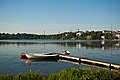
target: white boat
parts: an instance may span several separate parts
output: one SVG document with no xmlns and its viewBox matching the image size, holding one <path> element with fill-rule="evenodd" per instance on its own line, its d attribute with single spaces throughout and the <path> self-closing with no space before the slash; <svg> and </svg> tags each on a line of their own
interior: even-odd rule
<svg viewBox="0 0 120 80">
<path fill-rule="evenodd" d="M 40 59 L 48 58 L 46 59 L 51 58 L 58 58 L 60 56 L 57 54 L 51 54 L 47 53 L 49 54 L 25 54 L 27 58 L 33 59 L 36 58 L 42 58 Z"/>
<path fill-rule="evenodd" d="M 23 58 L 30 58 L 31 59 L 38 58 L 42 59 L 47 58 L 48 59 L 49 58 L 54 59 L 55 58 L 59 58 L 59 54 L 68 55 L 71 53 L 69 51 L 65 51 L 62 53 L 48 53 L 36 54 L 29 53 L 29 54 L 22 53 L 19 55 Z"/>
<path fill-rule="evenodd" d="M 71 53 L 69 51 L 65 51 L 61 54 L 68 55 Z"/>
</svg>

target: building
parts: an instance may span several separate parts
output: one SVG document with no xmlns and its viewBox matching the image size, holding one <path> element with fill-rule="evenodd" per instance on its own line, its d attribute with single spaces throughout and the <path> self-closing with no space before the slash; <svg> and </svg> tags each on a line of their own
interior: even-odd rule
<svg viewBox="0 0 120 80">
<path fill-rule="evenodd" d="M 113 34 L 115 36 L 120 39 L 120 30 L 104 30 L 104 32 L 103 30 L 104 34 L 109 33 Z"/>
<path fill-rule="evenodd" d="M 104 40 L 105 38 L 105 36 L 101 36 L 101 39 Z"/>
<path fill-rule="evenodd" d="M 79 31 L 79 28 L 77 32 L 76 31 L 76 36 L 79 37 L 84 33 L 83 31 Z"/>
</svg>

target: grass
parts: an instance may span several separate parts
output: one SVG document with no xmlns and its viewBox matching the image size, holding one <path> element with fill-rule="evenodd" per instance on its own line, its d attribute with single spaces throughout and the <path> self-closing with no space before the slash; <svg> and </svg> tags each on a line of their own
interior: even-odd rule
<svg viewBox="0 0 120 80">
<path fill-rule="evenodd" d="M 7 73 L 9 74 L 6 74 L 0 75 L 0 80 L 120 80 L 120 72 L 117 73 L 113 72 L 112 73 L 106 70 L 100 69 L 82 68 L 84 69 L 68 69 L 60 71 L 58 74 L 51 73 L 50 75 L 46 76 L 42 74 L 39 72 L 31 72 L 21 73 L 14 75 Z"/>
<path fill-rule="evenodd" d="M 48 80 L 46 78 L 48 77 L 44 76 L 39 72 L 27 72 L 25 73 L 21 73 L 14 75 L 8 73 L 3 75 L 0 75 L 0 80 Z"/>
</svg>

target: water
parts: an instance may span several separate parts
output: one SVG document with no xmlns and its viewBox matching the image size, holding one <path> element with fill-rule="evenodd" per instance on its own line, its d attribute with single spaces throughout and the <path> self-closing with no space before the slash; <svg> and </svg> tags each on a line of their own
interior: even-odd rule
<svg viewBox="0 0 120 80">
<path fill-rule="evenodd" d="M 67 50 L 71 52 L 71 55 L 80 56 L 88 58 L 97 60 L 110 62 L 118 64 L 120 64 L 120 42 L 113 41 L 109 41 L 103 42 L 105 41 L 85 40 L 0 40 L 0 74 L 9 72 L 15 74 L 20 72 L 35 71 L 40 71 L 44 74 L 55 73 L 59 72 L 61 70 L 69 68 L 80 68 L 91 67 L 89 66 L 81 65 L 71 64 L 73 63 L 68 63 L 60 61 L 56 61 L 50 62 L 52 61 L 44 62 L 33 62 L 30 64 L 26 64 L 25 62 L 27 61 L 23 60 L 20 60 L 20 54 L 23 53 L 38 53 L 55 52 L 59 52 L 59 53 L 64 51 Z"/>
</svg>

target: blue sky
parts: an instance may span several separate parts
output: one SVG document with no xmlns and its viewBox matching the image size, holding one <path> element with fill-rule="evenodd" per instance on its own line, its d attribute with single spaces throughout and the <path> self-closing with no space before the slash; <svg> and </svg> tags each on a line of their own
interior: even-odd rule
<svg viewBox="0 0 120 80">
<path fill-rule="evenodd" d="M 111 27 L 115 30 L 120 30 L 120 0 L 0 0 L 0 32 L 18 33 L 34 33 L 43 34 L 45 29 L 46 34 L 56 33 L 60 32 L 69 31 L 75 31 L 78 29 L 85 31 L 88 30 L 99 30 L 110 29 L 110 25 L 113 24 L 113 27 Z"/>
</svg>

